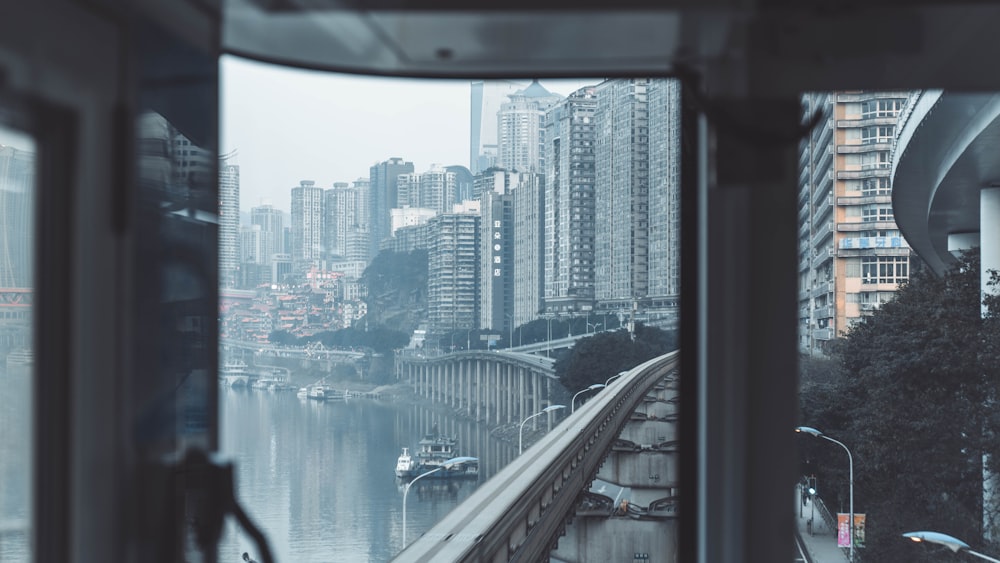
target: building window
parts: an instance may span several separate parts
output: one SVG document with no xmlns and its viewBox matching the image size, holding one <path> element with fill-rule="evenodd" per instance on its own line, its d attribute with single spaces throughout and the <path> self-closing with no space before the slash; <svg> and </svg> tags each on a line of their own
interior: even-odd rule
<svg viewBox="0 0 1000 563">
<path fill-rule="evenodd" d="M 896 284 L 904 282 L 908 279 L 908 257 L 904 256 L 876 256 L 872 257 L 862 257 L 862 284 Z"/>
<path fill-rule="evenodd" d="M 880 126 L 871 126 L 862 128 L 862 141 L 864 144 L 877 143 L 887 143 L 892 142 L 895 132 L 895 127 L 891 125 L 882 125 Z"/>
<path fill-rule="evenodd" d="M 862 187 L 862 194 L 866 196 L 879 195 L 890 195 L 891 193 L 890 182 L 888 177 L 879 177 L 864 179 Z"/>
<path fill-rule="evenodd" d="M 902 108 L 904 103 L 904 99 L 881 99 L 879 100 L 873 100 L 862 102 L 862 119 L 878 117 L 896 117 Z"/>
<path fill-rule="evenodd" d="M 867 222 L 885 222 L 894 221 L 894 217 L 892 207 L 889 205 L 877 205 L 871 204 L 862 206 L 862 221 Z"/>
</svg>

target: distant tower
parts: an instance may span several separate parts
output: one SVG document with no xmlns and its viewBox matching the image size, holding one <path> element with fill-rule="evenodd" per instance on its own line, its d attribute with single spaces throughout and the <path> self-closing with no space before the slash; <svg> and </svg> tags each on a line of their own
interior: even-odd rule
<svg viewBox="0 0 1000 563">
<path fill-rule="evenodd" d="M 501 105 L 497 115 L 497 142 L 498 152 L 496 166 L 512 171 L 544 173 L 545 168 L 544 142 L 545 128 L 545 112 L 563 98 L 550 92 L 540 85 L 537 81 L 533 81 L 530 86 L 509 95 L 509 100 Z"/>
<path fill-rule="evenodd" d="M 219 266 L 220 284 L 224 287 L 235 287 L 239 280 L 240 252 L 240 218 L 239 214 L 240 196 L 240 183 L 239 166 L 227 163 L 224 159 L 219 166 Z"/>
<path fill-rule="evenodd" d="M 649 84 L 649 252 L 648 294 L 651 308 L 674 308 L 679 298 L 680 286 L 680 83 L 673 79 L 654 79 Z"/>
<path fill-rule="evenodd" d="M 301 181 L 299 186 L 291 189 L 291 216 L 292 256 L 293 272 L 301 273 L 322 259 L 323 202 L 323 189 L 315 186 L 315 181 Z"/>
<path fill-rule="evenodd" d="M 616 79 L 597 85 L 598 108 L 595 114 L 596 132 L 595 145 L 595 208 L 599 210 L 595 223 L 595 298 L 604 307 L 630 310 L 633 302 L 646 297 L 648 288 L 648 218 L 649 196 L 649 157 L 647 91 L 650 79 Z"/>
<path fill-rule="evenodd" d="M 546 138 L 547 175 L 544 187 L 544 298 L 545 308 L 551 312 L 588 310 L 594 307 L 595 275 L 595 156 L 596 134 L 594 117 L 598 103 L 595 85 L 577 90 L 547 113 Z"/>
<path fill-rule="evenodd" d="M 370 212 L 368 217 L 369 225 L 369 247 L 368 260 L 378 254 L 381 242 L 390 236 L 390 209 L 402 206 L 397 193 L 397 179 L 402 174 L 412 174 L 414 170 L 413 162 L 404 162 L 402 158 L 396 157 L 374 165 L 370 168 L 369 189 L 368 199 Z"/>
<path fill-rule="evenodd" d="M 273 255 L 284 251 L 282 240 L 284 232 L 284 222 L 282 212 L 268 204 L 251 208 L 251 225 L 260 227 L 260 249 L 259 264 L 270 268 Z M 274 282 L 278 280 L 269 279 L 268 281 Z"/>
<path fill-rule="evenodd" d="M 524 87 L 522 84 L 503 80 L 489 80 L 471 83 L 470 126 L 470 170 L 473 175 L 477 174 L 495 165 L 497 156 L 497 114 L 502 104 L 507 101 L 507 96 Z"/>
</svg>

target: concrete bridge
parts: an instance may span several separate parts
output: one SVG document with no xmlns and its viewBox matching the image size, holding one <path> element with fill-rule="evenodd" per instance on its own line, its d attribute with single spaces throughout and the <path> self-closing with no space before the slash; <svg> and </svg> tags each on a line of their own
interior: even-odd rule
<svg viewBox="0 0 1000 563">
<path fill-rule="evenodd" d="M 563 561 L 568 562 L 640 560 L 669 561 L 677 559 L 677 508 L 678 478 L 676 416 L 679 352 L 673 352 L 642 364 L 617 379 L 483 485 L 442 520 L 401 552 L 394 562 L 519 561 Z M 444 393 L 445 380 L 457 385 L 476 376 L 469 368 L 448 370 L 444 356 L 435 369 L 429 366 L 414 380 L 437 393 Z"/>
<path fill-rule="evenodd" d="M 433 401 L 464 410 L 467 415 L 481 421 L 498 425 L 516 423 L 546 407 L 568 398 L 568 394 L 554 375 L 552 359 L 525 353 L 505 351 L 469 351 L 439 355 L 407 350 L 396 355 L 396 380 L 408 382 L 418 394 Z M 554 422 L 556 414 L 549 413 L 549 423 Z"/>
</svg>

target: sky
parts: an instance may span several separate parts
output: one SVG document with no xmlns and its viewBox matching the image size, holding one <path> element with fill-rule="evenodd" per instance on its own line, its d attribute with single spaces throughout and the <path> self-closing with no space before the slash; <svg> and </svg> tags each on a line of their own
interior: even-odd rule
<svg viewBox="0 0 1000 563">
<path fill-rule="evenodd" d="M 413 162 L 416 173 L 427 171 L 432 164 L 469 166 L 470 104 L 470 80 L 427 80 L 361 76 L 297 70 L 226 56 L 221 61 L 220 154 L 237 153 L 229 162 L 240 166 L 241 211 L 267 202 L 288 212 L 290 205 L 290 190 L 302 180 L 314 180 L 319 187 L 332 187 L 333 182 L 350 182 L 369 175 L 369 166 L 395 156 Z M 541 84 L 554 93 L 566 95 L 585 85 L 598 83 L 597 79 L 576 80 L 540 80 Z"/>
</svg>

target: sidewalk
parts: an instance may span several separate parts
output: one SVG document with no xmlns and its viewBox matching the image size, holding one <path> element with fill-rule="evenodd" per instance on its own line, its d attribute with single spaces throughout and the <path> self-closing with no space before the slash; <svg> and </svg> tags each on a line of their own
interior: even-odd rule
<svg viewBox="0 0 1000 563">
<path fill-rule="evenodd" d="M 827 525 L 821 516 L 818 508 L 814 511 L 811 498 L 807 499 L 806 505 L 802 505 L 798 487 L 795 491 L 795 514 L 798 531 L 813 563 L 844 563 L 848 561 L 846 549 L 838 547 L 836 529 Z M 808 524 L 811 517 L 813 518 L 813 525 L 811 533 Z"/>
</svg>

